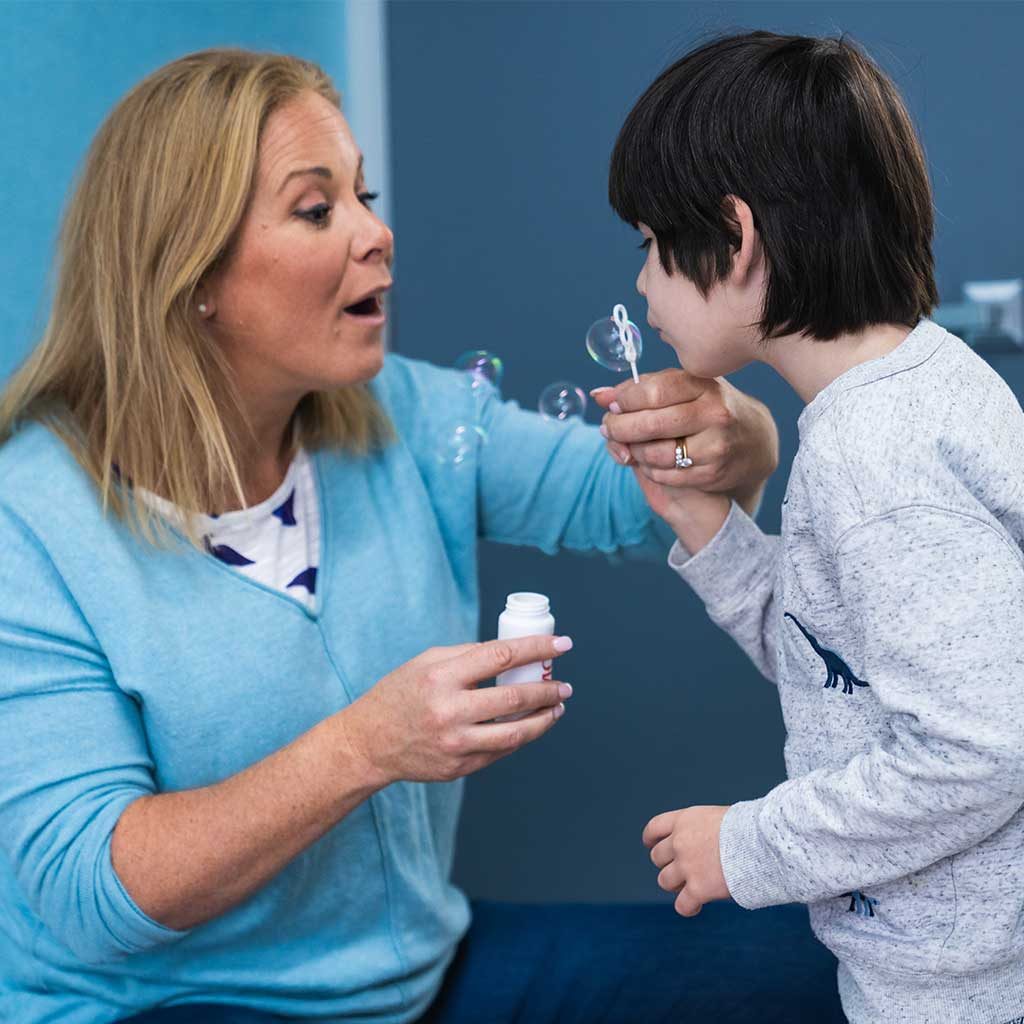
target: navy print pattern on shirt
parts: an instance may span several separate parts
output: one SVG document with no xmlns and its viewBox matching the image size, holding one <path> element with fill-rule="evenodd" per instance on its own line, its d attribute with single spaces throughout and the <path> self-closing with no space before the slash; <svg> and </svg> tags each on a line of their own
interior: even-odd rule
<svg viewBox="0 0 1024 1024">
<path fill-rule="evenodd" d="M 827 678 L 822 688 L 836 688 L 839 679 L 843 680 L 843 694 L 850 694 L 854 693 L 854 686 L 868 687 L 869 683 L 859 679 L 842 658 L 835 652 L 821 646 L 815 637 L 790 613 L 786 612 L 783 616 L 792 620 L 800 630 L 811 645 L 815 652 L 823 661 L 827 670 Z"/>
<path fill-rule="evenodd" d="M 252 561 L 228 545 L 216 544 L 212 545 L 208 536 L 204 538 L 204 543 L 207 551 L 219 560 L 229 565 L 236 566 L 244 566 L 256 564 Z"/>
<path fill-rule="evenodd" d="M 279 493 L 288 495 L 283 499 L 276 497 L 258 510 L 221 532 L 220 527 L 209 524 L 203 539 L 205 550 L 224 564 L 240 570 L 244 576 L 281 593 L 287 594 L 312 607 L 315 598 L 318 569 L 314 563 L 319 545 L 319 519 L 315 502 L 315 484 L 306 465 L 300 462 L 297 466 L 295 484 L 285 483 Z M 306 594 L 299 595 L 294 588 L 305 588 Z"/>
<path fill-rule="evenodd" d="M 309 567 L 297 575 L 287 586 L 289 588 L 293 586 L 304 586 L 310 594 L 315 594 L 316 583 L 317 567 Z"/>
<path fill-rule="evenodd" d="M 294 505 L 295 491 L 294 488 L 288 497 L 272 514 L 280 520 L 285 527 L 298 525 L 294 515 Z"/>
<path fill-rule="evenodd" d="M 870 917 L 875 917 L 874 907 L 878 905 L 879 901 L 859 891 L 852 892 L 843 894 L 843 898 L 850 896 L 850 904 L 848 908 L 848 912 L 854 912 L 861 916 Z"/>
</svg>

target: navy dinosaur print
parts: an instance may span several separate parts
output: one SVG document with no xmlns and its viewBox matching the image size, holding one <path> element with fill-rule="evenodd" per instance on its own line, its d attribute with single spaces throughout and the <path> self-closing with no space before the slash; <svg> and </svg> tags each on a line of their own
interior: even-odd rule
<svg viewBox="0 0 1024 1024">
<path fill-rule="evenodd" d="M 878 905 L 879 901 L 867 895 L 860 891 L 855 891 L 842 894 L 844 898 L 849 895 L 851 901 L 847 912 L 855 912 L 861 916 L 870 917 L 875 917 L 874 907 Z"/>
<path fill-rule="evenodd" d="M 855 686 L 868 687 L 869 683 L 858 678 L 842 658 L 835 652 L 821 646 L 815 637 L 790 613 L 786 612 L 783 616 L 792 620 L 804 635 L 816 653 L 823 661 L 827 670 L 827 677 L 823 688 L 835 688 L 840 678 L 843 682 L 843 694 L 852 694 Z"/>
</svg>

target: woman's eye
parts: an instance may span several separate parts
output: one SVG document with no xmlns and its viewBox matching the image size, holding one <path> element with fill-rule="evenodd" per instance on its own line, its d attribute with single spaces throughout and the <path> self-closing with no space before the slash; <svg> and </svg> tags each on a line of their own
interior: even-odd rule
<svg viewBox="0 0 1024 1024">
<path fill-rule="evenodd" d="M 358 194 L 359 201 L 365 206 L 369 207 L 373 201 L 379 198 L 379 193 L 373 192 L 367 192 L 365 191 Z"/>
<path fill-rule="evenodd" d="M 315 226 L 319 228 L 326 227 L 328 223 L 332 207 L 326 203 L 319 203 L 308 209 L 296 211 L 296 215 L 307 220 Z"/>
<path fill-rule="evenodd" d="M 648 250 L 650 246 L 651 242 L 651 238 L 647 237 L 640 243 L 639 248 L 642 250 Z"/>
</svg>

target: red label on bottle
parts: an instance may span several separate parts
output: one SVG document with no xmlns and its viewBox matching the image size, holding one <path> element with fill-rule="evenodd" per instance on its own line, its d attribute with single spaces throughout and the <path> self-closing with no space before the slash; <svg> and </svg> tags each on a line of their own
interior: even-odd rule
<svg viewBox="0 0 1024 1024">
<path fill-rule="evenodd" d="M 552 677 L 552 660 L 546 660 L 542 662 L 543 674 L 542 679 L 545 681 L 551 681 Z"/>
</svg>

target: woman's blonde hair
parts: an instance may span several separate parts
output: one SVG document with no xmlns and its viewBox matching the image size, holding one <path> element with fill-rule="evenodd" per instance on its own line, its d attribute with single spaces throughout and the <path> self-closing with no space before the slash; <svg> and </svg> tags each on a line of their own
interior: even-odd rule
<svg viewBox="0 0 1024 1024">
<path fill-rule="evenodd" d="M 61 226 L 53 303 L 42 339 L 0 396 L 0 444 L 27 420 L 43 421 L 62 438 L 98 486 L 103 504 L 153 542 L 168 535 L 140 497 L 138 488 L 154 491 L 184 510 L 210 512 L 245 503 L 238 456 L 253 440 L 226 360 L 195 314 L 197 286 L 229 253 L 255 184 L 260 133 L 272 111 L 310 89 L 340 108 L 340 96 L 321 67 L 295 57 L 218 48 L 188 55 L 161 67 L 133 88 L 110 113 L 93 141 Z M 312 448 L 339 446 L 363 454 L 391 436 L 388 420 L 365 384 L 308 394 L 298 405 L 290 427 L 293 443 Z M 120 469 L 133 486 L 119 487 Z M 201 541 L 188 526 L 189 539 L 198 546 Z"/>
</svg>

